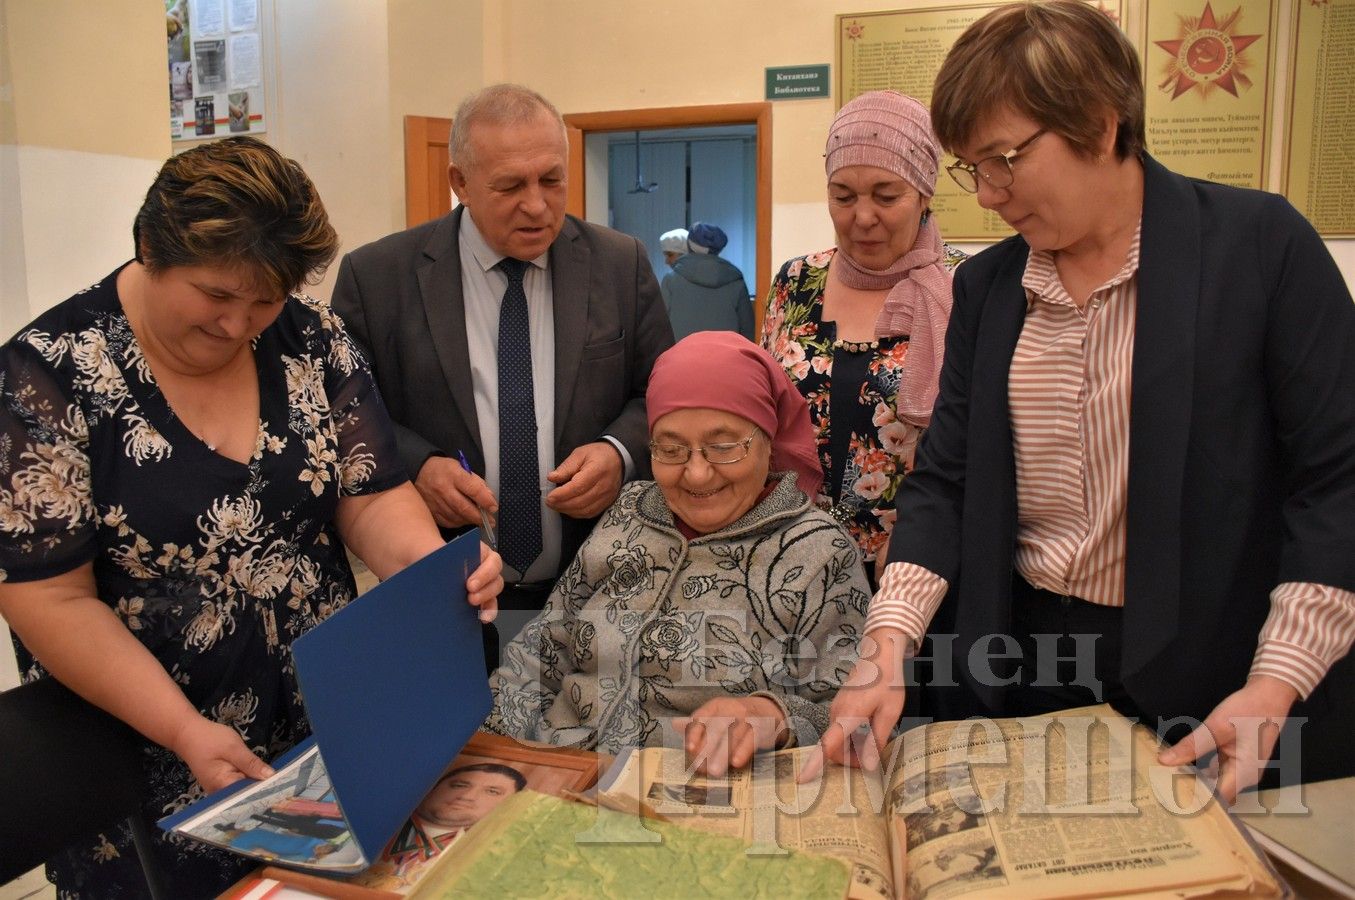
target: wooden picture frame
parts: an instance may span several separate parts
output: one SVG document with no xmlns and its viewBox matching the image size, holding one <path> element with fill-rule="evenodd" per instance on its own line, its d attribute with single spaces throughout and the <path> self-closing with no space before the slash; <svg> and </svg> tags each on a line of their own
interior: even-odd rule
<svg viewBox="0 0 1355 900">
<path fill-rule="evenodd" d="M 527 787 L 542 793 L 564 796 L 564 792 L 578 792 L 593 786 L 612 759 L 590 751 L 523 744 L 509 737 L 478 731 L 466 745 L 447 771 L 456 768 L 464 757 L 477 757 L 489 762 L 516 763 L 527 779 Z"/>
</svg>

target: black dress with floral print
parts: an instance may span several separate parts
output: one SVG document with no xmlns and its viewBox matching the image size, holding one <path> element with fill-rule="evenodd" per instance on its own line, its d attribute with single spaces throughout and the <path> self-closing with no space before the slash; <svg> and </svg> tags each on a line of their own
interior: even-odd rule
<svg viewBox="0 0 1355 900">
<path fill-rule="evenodd" d="M 114 274 L 44 314 L 0 349 L 0 579 L 18 583 L 55 576 L 92 561 L 98 595 L 149 650 L 204 716 L 233 727 L 256 754 L 269 759 L 309 734 L 289 650 L 293 640 L 354 598 L 354 580 L 332 522 L 340 496 L 383 491 L 407 480 L 395 452 L 391 426 L 364 360 L 328 307 L 296 295 L 254 344 L 260 394 L 259 432 L 253 456 L 246 465 L 219 455 L 191 433 L 166 404 L 121 308 Z M 144 885 L 126 828 L 98 835 L 63 853 L 49 868 L 61 896 L 135 897 Z M 178 838 L 155 843 L 171 897 L 214 896 L 252 865 L 241 858 Z M 143 810 L 149 822 L 179 809 L 203 793 L 185 765 L 165 748 L 147 745 L 144 759 L 150 791 Z M 16 639 L 16 651 L 27 681 L 47 674 Z"/>
<path fill-rule="evenodd" d="M 838 341 L 835 322 L 822 319 L 824 292 L 830 263 L 836 249 L 791 259 L 779 271 L 769 291 L 761 344 L 781 363 L 807 401 L 825 480 L 815 501 L 841 522 L 859 545 L 867 562 L 872 561 L 888 539 L 895 517 L 894 499 L 922 430 L 895 416 L 902 367 L 907 356 L 908 335 L 889 337 L 862 344 Z M 965 256 L 947 245 L 941 262 L 952 270 Z"/>
</svg>

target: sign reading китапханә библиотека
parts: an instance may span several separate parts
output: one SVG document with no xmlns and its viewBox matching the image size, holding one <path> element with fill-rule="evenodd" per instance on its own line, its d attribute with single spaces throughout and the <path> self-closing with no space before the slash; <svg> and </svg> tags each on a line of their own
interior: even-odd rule
<svg viewBox="0 0 1355 900">
<path fill-rule="evenodd" d="M 770 67 L 766 69 L 766 88 L 765 99 L 770 100 L 804 99 L 811 98 L 825 98 L 830 96 L 829 64 L 788 67 Z"/>
</svg>

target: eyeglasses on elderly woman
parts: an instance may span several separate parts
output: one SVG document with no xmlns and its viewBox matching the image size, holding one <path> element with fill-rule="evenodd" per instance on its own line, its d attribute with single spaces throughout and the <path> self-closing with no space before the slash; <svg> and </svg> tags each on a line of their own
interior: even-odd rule
<svg viewBox="0 0 1355 900">
<path fill-rule="evenodd" d="M 979 184 L 978 178 L 982 177 L 992 188 L 1006 188 L 1014 182 L 1013 160 L 1048 130 L 1042 128 L 1034 134 L 1007 152 L 982 159 L 972 164 L 964 163 L 958 160 L 945 168 L 955 182 L 966 192 L 977 193 Z"/>
<path fill-rule="evenodd" d="M 693 448 L 680 444 L 659 443 L 652 440 L 649 444 L 653 460 L 667 465 L 681 465 L 687 463 L 691 456 L 693 450 L 699 451 L 708 463 L 719 465 L 730 464 L 741 461 L 748 456 L 751 444 L 757 435 L 756 431 L 745 438 L 734 442 L 712 443 Z"/>
</svg>

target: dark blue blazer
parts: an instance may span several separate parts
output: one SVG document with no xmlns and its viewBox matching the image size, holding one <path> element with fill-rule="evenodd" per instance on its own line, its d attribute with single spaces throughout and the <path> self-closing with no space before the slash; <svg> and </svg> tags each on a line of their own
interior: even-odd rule
<svg viewBox="0 0 1355 900">
<path fill-rule="evenodd" d="M 1274 586 L 1284 581 L 1313 582 L 1355 590 L 1355 305 L 1338 269 L 1312 226 L 1280 196 L 1180 177 L 1145 156 L 1144 204 L 1132 377 L 1122 681 L 1141 709 L 1153 715 L 1202 717 L 1245 681 Z M 1021 280 L 1030 248 L 1016 235 L 973 257 L 957 270 L 938 402 L 914 471 L 901 487 L 889 561 L 912 561 L 945 577 L 952 587 L 931 631 L 958 634 L 955 656 L 962 671 L 969 647 L 985 635 L 1009 632 L 1016 525 L 1016 480 L 1007 385 L 1009 368 L 1027 308 Z M 1335 689 L 1351 694 L 1351 659 L 1338 664 L 1311 700 L 1320 712 Z M 968 683 L 990 714 L 1004 709 L 1000 686 Z"/>
</svg>

